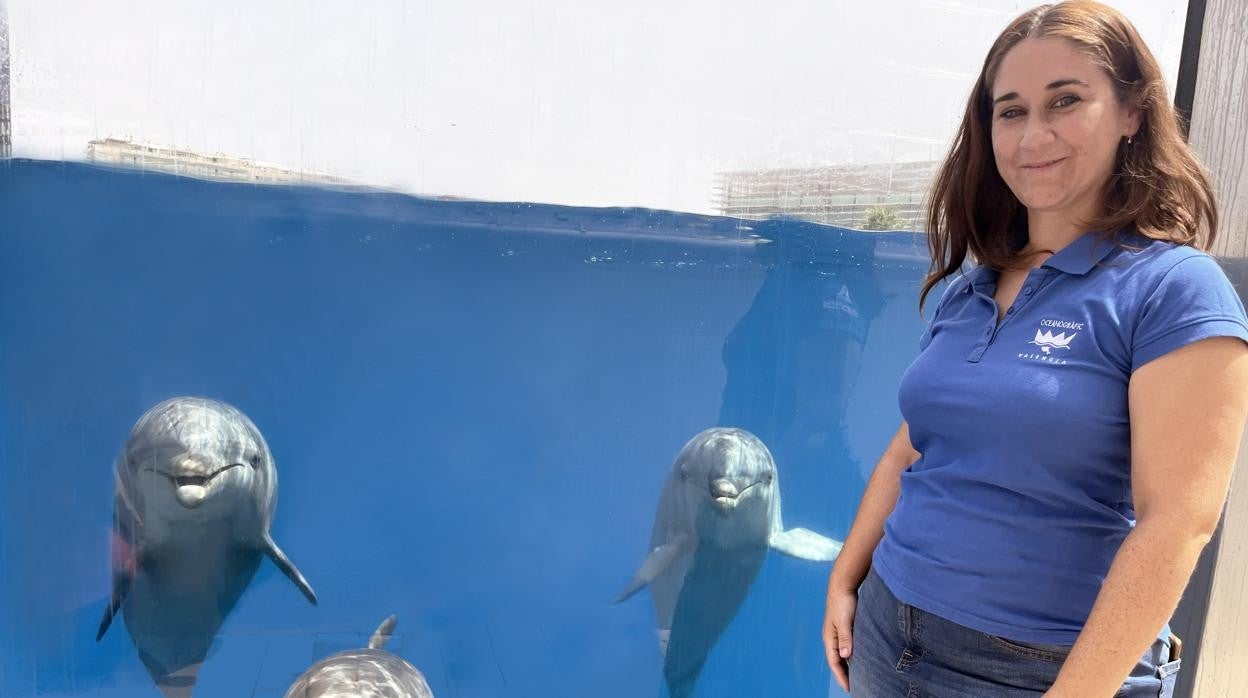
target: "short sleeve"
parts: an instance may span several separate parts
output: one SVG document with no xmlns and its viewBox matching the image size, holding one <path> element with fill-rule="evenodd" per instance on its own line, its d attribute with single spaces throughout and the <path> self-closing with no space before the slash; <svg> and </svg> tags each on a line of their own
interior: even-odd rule
<svg viewBox="0 0 1248 698">
<path fill-rule="evenodd" d="M 1200 340 L 1221 336 L 1237 337 L 1248 342 L 1248 322 L 1243 304 L 1229 280 L 1214 258 L 1204 254 L 1197 254 L 1182 260 L 1169 269 L 1142 305 L 1132 336 L 1132 371 L 1172 351 Z"/>
<path fill-rule="evenodd" d="M 949 299 L 956 294 L 957 290 L 964 288 L 969 281 L 966 276 L 962 276 L 953 281 L 948 283 L 943 293 L 929 322 L 927 322 L 919 341 L 919 351 L 921 352 L 925 350 L 932 340 L 934 327 L 936 323 L 940 318 L 942 311 L 948 303 Z"/>
</svg>

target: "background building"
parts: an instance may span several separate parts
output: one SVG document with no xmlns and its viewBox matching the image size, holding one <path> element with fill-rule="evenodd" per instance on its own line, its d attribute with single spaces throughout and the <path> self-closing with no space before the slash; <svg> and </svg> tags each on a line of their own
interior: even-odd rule
<svg viewBox="0 0 1248 698">
<path fill-rule="evenodd" d="M 348 184 L 348 180 L 324 174 L 291 170 L 257 163 L 247 159 L 222 155 L 207 155 L 166 147 L 132 142 L 120 139 L 91 140 L 87 147 L 87 159 L 93 162 L 119 165 L 208 179 L 265 183 L 325 183 Z"/>
<path fill-rule="evenodd" d="M 753 219 L 783 216 L 846 227 L 900 230 L 921 229 L 925 197 L 939 166 L 939 161 L 835 166 L 812 168 L 769 169 L 724 172 L 717 175 L 716 196 L 717 210 L 724 215 Z M 869 222 L 883 222 L 889 225 L 868 225 Z"/>
</svg>

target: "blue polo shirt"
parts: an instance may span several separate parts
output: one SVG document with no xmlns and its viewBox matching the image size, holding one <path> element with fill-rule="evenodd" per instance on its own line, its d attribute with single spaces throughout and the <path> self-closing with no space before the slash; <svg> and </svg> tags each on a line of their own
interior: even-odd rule
<svg viewBox="0 0 1248 698">
<path fill-rule="evenodd" d="M 1013 305 L 997 325 L 996 271 L 980 266 L 949 284 L 920 341 L 920 353 L 899 382 L 899 404 L 920 459 L 901 474 L 900 496 L 872 560 L 877 573 L 901 601 L 976 630 L 1025 642 L 1072 644 L 1083 627 L 1118 548 L 1135 523 L 1130 476 L 1128 383 L 1134 369 L 1186 344 L 1214 336 L 1248 337 L 1244 306 L 1216 260 L 1197 250 L 1128 233 L 1119 239 L 1140 250 L 1128 250 L 1099 234 L 1087 233 L 1030 271 Z"/>
</svg>

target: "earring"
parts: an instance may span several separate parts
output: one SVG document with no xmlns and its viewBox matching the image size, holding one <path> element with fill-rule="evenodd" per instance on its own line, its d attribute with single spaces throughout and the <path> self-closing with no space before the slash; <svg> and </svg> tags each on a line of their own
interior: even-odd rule
<svg viewBox="0 0 1248 698">
<path fill-rule="evenodd" d="M 1127 145 L 1131 145 L 1133 142 L 1133 134 L 1132 136 L 1128 136 L 1127 141 Z"/>
</svg>

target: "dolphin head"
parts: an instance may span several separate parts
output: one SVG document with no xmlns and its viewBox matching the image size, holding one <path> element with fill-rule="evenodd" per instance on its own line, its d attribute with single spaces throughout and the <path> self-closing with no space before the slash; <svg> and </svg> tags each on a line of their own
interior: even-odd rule
<svg viewBox="0 0 1248 698">
<path fill-rule="evenodd" d="M 686 446 L 678 461 L 682 479 L 696 496 L 708 498 L 719 516 L 729 516 L 745 505 L 770 502 L 776 476 L 774 460 L 766 447 L 756 436 L 742 429 L 716 427 L 700 433 Z"/>
<path fill-rule="evenodd" d="M 320 661 L 298 678 L 285 694 L 285 698 L 432 698 L 432 693 L 422 673 L 408 662 L 384 650 L 398 621 L 393 615 L 383 622 L 370 639 L 368 648 L 341 652 Z"/>
<path fill-rule="evenodd" d="M 141 492 L 136 498 L 143 502 L 145 513 L 171 519 L 182 518 L 191 514 L 209 516 L 236 511 L 244 503 L 252 504 L 259 511 L 269 507 L 275 493 L 276 479 L 272 457 L 258 429 L 242 412 L 224 403 L 202 398 L 179 397 L 165 401 L 150 409 L 136 424 L 126 444 L 119 467 L 119 474 Z"/>
<path fill-rule="evenodd" d="M 286 698 L 432 698 L 433 694 L 421 672 L 402 658 L 381 650 L 361 649 L 341 652 L 313 665 L 287 691 Z"/>
</svg>

